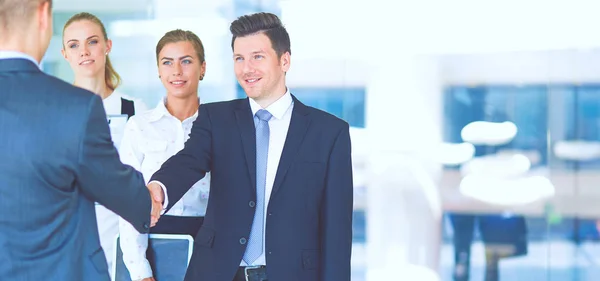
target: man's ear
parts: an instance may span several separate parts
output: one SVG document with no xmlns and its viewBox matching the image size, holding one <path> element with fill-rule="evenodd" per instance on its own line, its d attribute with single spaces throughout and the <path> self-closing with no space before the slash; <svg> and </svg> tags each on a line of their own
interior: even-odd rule
<svg viewBox="0 0 600 281">
<path fill-rule="evenodd" d="M 45 1 L 41 3 L 40 4 L 37 12 L 38 24 L 41 31 L 50 30 L 52 33 L 52 17 L 51 10 L 50 1 Z"/>
<path fill-rule="evenodd" d="M 291 56 L 289 52 L 287 52 L 283 54 L 280 59 L 280 65 L 283 71 L 286 72 L 289 70 L 291 62 Z"/>
</svg>

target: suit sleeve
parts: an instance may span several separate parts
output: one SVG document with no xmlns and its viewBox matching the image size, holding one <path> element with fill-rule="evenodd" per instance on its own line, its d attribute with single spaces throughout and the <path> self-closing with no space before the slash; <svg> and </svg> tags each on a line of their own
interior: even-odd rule
<svg viewBox="0 0 600 281">
<path fill-rule="evenodd" d="M 149 231 L 151 203 L 150 196 L 141 174 L 131 167 L 121 163 L 117 151 L 112 142 L 104 108 L 101 100 L 98 96 L 94 96 L 89 103 L 89 109 L 83 137 L 79 149 L 77 173 L 77 179 L 83 193 L 91 199 L 105 206 L 129 222 L 140 232 L 145 233 Z"/>
<path fill-rule="evenodd" d="M 348 124 L 345 123 L 345 126 L 338 135 L 335 141 L 329 160 L 327 171 L 327 175 L 324 198 L 321 210 L 321 258 L 320 256 L 321 281 L 330 280 L 351 281 L 351 275 L 352 222 L 353 202 L 353 187 L 352 170 L 351 147 Z"/>
<path fill-rule="evenodd" d="M 168 202 L 167 211 L 177 202 L 181 199 L 186 192 L 198 181 L 203 178 L 210 169 L 212 161 L 211 153 L 212 149 L 212 126 L 207 105 L 203 105 L 199 107 L 198 116 L 193 124 L 189 139 L 187 140 L 183 149 L 168 159 L 152 177 L 150 181 L 157 181 L 164 185 L 167 191 Z"/>
</svg>

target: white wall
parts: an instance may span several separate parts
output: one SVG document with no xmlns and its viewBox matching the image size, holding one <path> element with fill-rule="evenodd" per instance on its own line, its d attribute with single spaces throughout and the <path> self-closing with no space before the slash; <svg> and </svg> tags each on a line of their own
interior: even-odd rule
<svg viewBox="0 0 600 281">
<path fill-rule="evenodd" d="M 368 82 L 369 78 L 373 72 L 373 68 L 365 62 L 357 60 L 347 59 L 348 60 L 325 58 L 316 58 L 312 59 L 304 58 L 297 58 L 292 54 L 291 68 L 287 75 L 286 80 L 288 86 L 293 87 L 301 86 L 318 87 L 364 87 Z M 294 52 L 294 46 L 292 43 L 292 52 Z"/>
<path fill-rule="evenodd" d="M 440 56 L 439 60 L 444 84 L 465 84 L 469 85 L 490 84 L 563 83 L 579 83 L 600 82 L 600 49 L 582 50 L 543 51 L 531 52 L 518 52 L 491 54 L 454 55 Z"/>
<path fill-rule="evenodd" d="M 453 1 L 434 0 L 414 1 L 404 0 L 391 2 L 384 0 L 288 0 L 282 2 L 282 19 L 291 33 L 293 56 L 296 61 L 313 60 L 323 60 L 315 68 L 313 64 L 298 71 L 303 78 L 289 76 L 300 83 L 325 84 L 329 76 L 305 75 L 317 71 L 343 68 L 345 60 L 352 60 L 346 67 L 351 68 L 360 62 L 371 67 L 375 61 L 393 60 L 396 56 L 417 55 L 430 55 L 440 59 L 441 84 L 458 83 L 476 84 L 487 83 L 593 82 L 600 80 L 600 36 L 597 36 L 600 19 L 596 14 L 600 7 L 600 2 L 592 0 L 554 1 L 531 0 L 527 1 L 512 0 L 502 1 L 457 0 Z M 343 81 L 367 81 L 374 71 L 367 67 L 361 71 L 343 72 L 346 77 L 354 76 L 359 79 L 347 79 Z M 338 83 L 342 78 L 333 73 L 332 83 Z"/>
</svg>

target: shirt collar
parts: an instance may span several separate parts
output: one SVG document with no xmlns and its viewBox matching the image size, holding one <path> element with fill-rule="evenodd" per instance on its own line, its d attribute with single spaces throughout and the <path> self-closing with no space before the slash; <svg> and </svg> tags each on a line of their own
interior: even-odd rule
<svg viewBox="0 0 600 281">
<path fill-rule="evenodd" d="M 163 99 L 158 104 L 151 112 L 149 116 L 149 121 L 151 122 L 155 122 L 166 116 L 170 116 L 176 118 L 170 114 L 166 107 L 167 98 L 163 96 Z M 195 121 L 196 117 L 197 119 L 198 111 L 196 111 L 193 116 L 192 116 L 187 119 L 193 118 Z"/>
<path fill-rule="evenodd" d="M 21 52 L 13 51 L 4 51 L 0 50 L 0 59 L 25 59 L 29 60 L 34 63 L 37 67 L 41 69 L 40 65 L 34 58 L 27 54 Z"/>
<path fill-rule="evenodd" d="M 290 92 L 287 88 L 285 94 L 276 101 L 270 105 L 265 109 L 271 113 L 271 115 L 277 119 L 282 119 L 289 107 L 293 104 L 293 100 Z M 249 98 L 250 105 L 253 116 L 262 108 L 253 98 Z"/>
</svg>

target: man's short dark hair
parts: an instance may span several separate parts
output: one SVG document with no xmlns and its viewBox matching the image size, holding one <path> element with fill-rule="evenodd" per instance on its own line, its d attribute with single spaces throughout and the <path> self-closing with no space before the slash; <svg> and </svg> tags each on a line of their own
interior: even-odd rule
<svg viewBox="0 0 600 281">
<path fill-rule="evenodd" d="M 230 28 L 232 35 L 231 47 L 233 48 L 236 38 L 261 33 L 265 34 L 270 39 L 272 47 L 275 51 L 279 58 L 287 52 L 291 54 L 290 41 L 289 34 L 278 17 L 271 13 L 261 12 L 242 16 L 231 23 Z"/>
<path fill-rule="evenodd" d="M 52 8 L 52 0 L 0 0 L 0 37 L 5 36 L 22 28 L 31 18 L 41 3 L 48 2 Z"/>
</svg>

